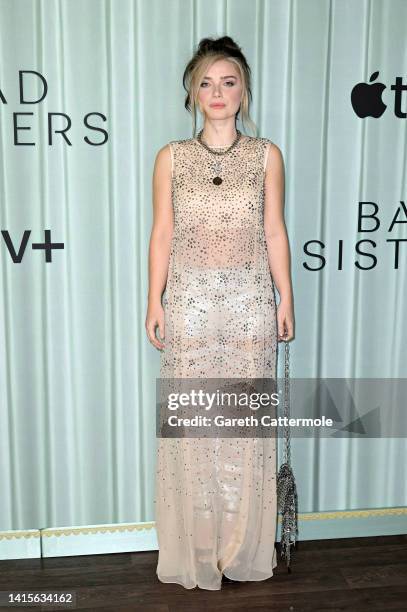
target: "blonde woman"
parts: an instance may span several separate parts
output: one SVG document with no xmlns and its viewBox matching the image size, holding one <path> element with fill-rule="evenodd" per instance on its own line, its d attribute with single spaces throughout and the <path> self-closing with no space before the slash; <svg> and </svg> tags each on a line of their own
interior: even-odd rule
<svg viewBox="0 0 407 612">
<path fill-rule="evenodd" d="M 284 188 L 284 165 L 280 149 L 267 138 L 244 135 L 235 127 L 240 112 L 244 126 L 255 127 L 249 116 L 251 93 L 250 69 L 240 48 L 228 35 L 218 39 L 203 38 L 185 70 L 183 80 L 187 93 L 185 106 L 193 115 L 193 138 L 172 141 L 158 152 L 154 168 L 153 187 L 154 218 L 149 251 L 149 287 L 146 329 L 149 340 L 161 353 L 160 377 L 168 379 L 275 379 L 278 341 L 291 341 L 295 332 L 288 241 L 283 212 Z M 271 577 L 277 564 L 275 541 L 277 518 L 276 473 L 276 442 L 274 437 L 218 437 L 158 438 L 156 475 L 156 524 L 159 546 L 157 577 L 162 582 L 178 583 L 186 588 L 220 589 L 224 581 L 260 581 Z M 196 135 L 196 112 L 198 107 L 203 119 L 203 128 Z M 275 285 L 279 294 L 278 308 L 275 299 Z"/>
</svg>

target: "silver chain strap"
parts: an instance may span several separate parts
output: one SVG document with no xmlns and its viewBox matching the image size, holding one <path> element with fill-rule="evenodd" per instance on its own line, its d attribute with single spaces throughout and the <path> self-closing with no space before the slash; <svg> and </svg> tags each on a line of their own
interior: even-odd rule
<svg viewBox="0 0 407 612">
<path fill-rule="evenodd" d="M 289 347 L 289 343 L 287 340 L 285 344 L 284 377 L 284 414 L 287 418 L 287 423 L 285 426 L 285 449 L 284 462 L 290 465 L 291 461 L 291 443 L 290 428 L 288 424 L 288 420 L 290 417 L 290 395 L 289 376 L 290 354 Z"/>
<path fill-rule="evenodd" d="M 284 415 L 286 418 L 286 422 L 284 426 L 284 436 L 285 444 L 284 461 L 279 470 L 277 478 L 277 491 L 278 507 L 282 516 L 281 541 L 280 545 L 281 549 L 281 556 L 286 559 L 288 572 L 291 572 L 290 566 L 291 546 L 295 546 L 298 530 L 297 512 L 298 502 L 295 479 L 291 465 L 291 444 L 289 420 L 290 416 L 290 399 L 289 376 L 289 342 L 285 340 L 284 382 Z"/>
</svg>

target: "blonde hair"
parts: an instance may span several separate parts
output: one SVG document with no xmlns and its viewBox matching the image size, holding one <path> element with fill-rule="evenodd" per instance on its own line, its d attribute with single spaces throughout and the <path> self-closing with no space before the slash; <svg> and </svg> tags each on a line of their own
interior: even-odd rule
<svg viewBox="0 0 407 612">
<path fill-rule="evenodd" d="M 250 117 L 249 108 L 252 99 L 251 86 L 251 70 L 239 46 L 228 35 L 217 39 L 209 38 L 205 38 L 200 41 L 196 50 L 193 56 L 186 66 L 183 76 L 183 86 L 187 93 L 184 106 L 191 113 L 193 121 L 192 137 L 196 137 L 197 110 L 200 85 L 207 70 L 212 64 L 218 60 L 225 59 L 234 63 L 238 70 L 242 81 L 243 89 L 243 94 L 240 106 L 235 118 L 236 121 L 240 112 L 244 130 L 248 127 L 256 137 L 257 133 L 257 127 Z"/>
</svg>

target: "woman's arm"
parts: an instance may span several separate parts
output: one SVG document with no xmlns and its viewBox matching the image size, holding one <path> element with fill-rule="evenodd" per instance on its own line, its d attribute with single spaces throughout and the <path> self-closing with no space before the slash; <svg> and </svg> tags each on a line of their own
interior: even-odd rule
<svg viewBox="0 0 407 612">
<path fill-rule="evenodd" d="M 149 247 L 149 279 L 148 306 L 145 324 L 147 335 L 151 343 L 158 349 L 164 348 L 164 344 L 158 341 L 154 330 L 158 324 L 160 337 L 164 339 L 164 313 L 161 300 L 167 279 L 172 236 L 173 232 L 173 210 L 171 194 L 171 156 L 170 145 L 167 144 L 159 150 L 156 157 L 153 175 L 153 223 Z"/>
<path fill-rule="evenodd" d="M 284 176 L 284 163 L 281 151 L 277 145 L 271 142 L 266 167 L 265 182 L 264 228 L 267 245 L 269 264 L 273 280 L 277 288 L 280 298 L 277 313 L 277 317 L 279 340 L 283 339 L 288 340 L 292 339 L 294 334 L 293 294 L 291 281 L 290 258 L 290 253 L 287 233 L 284 218 L 285 183 Z"/>
</svg>

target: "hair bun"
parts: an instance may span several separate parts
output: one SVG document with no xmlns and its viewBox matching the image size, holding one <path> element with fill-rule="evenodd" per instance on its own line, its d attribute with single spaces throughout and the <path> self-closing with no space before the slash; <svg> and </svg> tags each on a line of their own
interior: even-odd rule
<svg viewBox="0 0 407 612">
<path fill-rule="evenodd" d="M 208 37 L 200 40 L 198 47 L 198 53 L 217 52 L 221 50 L 231 50 L 241 52 L 241 49 L 231 37 L 227 36 L 223 36 L 223 37 L 216 39 Z"/>
</svg>

